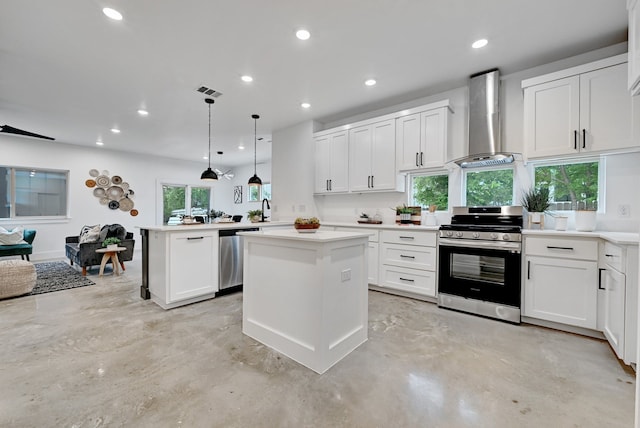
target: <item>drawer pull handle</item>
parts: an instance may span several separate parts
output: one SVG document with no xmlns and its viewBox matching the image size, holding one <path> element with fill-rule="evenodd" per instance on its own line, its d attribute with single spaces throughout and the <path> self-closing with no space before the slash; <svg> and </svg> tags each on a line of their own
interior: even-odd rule
<svg viewBox="0 0 640 428">
<path fill-rule="evenodd" d="M 410 282 L 414 282 L 416 281 L 412 279 L 402 278 L 404 277 L 399 277 L 400 280 Z"/>
<path fill-rule="evenodd" d="M 605 254 L 606 257 L 615 257 L 615 255 L 611 254 Z"/>
<path fill-rule="evenodd" d="M 412 236 L 399 236 L 400 239 L 409 239 L 413 240 L 415 238 Z"/>
<path fill-rule="evenodd" d="M 205 238 L 202 236 L 198 237 L 187 237 L 187 240 L 200 240 Z"/>
<path fill-rule="evenodd" d="M 415 259 L 415 256 L 400 255 L 401 258 Z"/>
<path fill-rule="evenodd" d="M 606 290 L 606 288 L 602 286 L 602 272 L 606 270 L 607 269 L 601 268 L 599 268 L 598 277 L 598 289 L 601 290 Z"/>
<path fill-rule="evenodd" d="M 569 247 L 553 246 L 547 246 L 548 249 L 564 250 L 573 251 L 574 249 L 573 247 Z"/>
</svg>

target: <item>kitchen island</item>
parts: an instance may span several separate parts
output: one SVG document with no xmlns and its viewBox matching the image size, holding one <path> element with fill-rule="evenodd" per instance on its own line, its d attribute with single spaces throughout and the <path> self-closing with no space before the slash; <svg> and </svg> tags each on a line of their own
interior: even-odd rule
<svg viewBox="0 0 640 428">
<path fill-rule="evenodd" d="M 323 373 L 367 340 L 368 306 L 367 281 L 367 269 L 368 233 L 325 231 L 321 229 L 315 233 L 298 233 L 295 229 L 254 232 L 240 232 L 244 239 L 243 333 L 287 356 L 318 373 Z"/>
</svg>

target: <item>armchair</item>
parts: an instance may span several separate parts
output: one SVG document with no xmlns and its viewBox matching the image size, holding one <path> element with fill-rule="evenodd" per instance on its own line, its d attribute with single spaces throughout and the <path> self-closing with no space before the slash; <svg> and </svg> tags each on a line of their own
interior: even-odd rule
<svg viewBox="0 0 640 428">
<path fill-rule="evenodd" d="M 7 256 L 11 256 L 20 255 L 22 260 L 27 259 L 25 260 L 30 261 L 29 256 L 33 251 L 33 247 L 32 245 L 36 235 L 36 230 L 30 229 L 25 229 L 23 232 L 23 240 L 26 242 L 12 245 L 0 245 L 0 257 Z"/>
<path fill-rule="evenodd" d="M 135 242 L 133 233 L 124 231 L 123 227 L 119 225 L 106 225 L 101 228 L 100 237 L 94 242 L 86 242 L 80 243 L 80 236 L 69 236 L 65 238 L 65 249 L 66 257 L 69 258 L 71 266 L 76 264 L 82 268 L 82 275 L 86 277 L 87 267 L 96 266 L 100 266 L 103 254 L 96 253 L 96 250 L 102 248 L 102 241 L 108 237 L 118 235 L 110 235 L 109 230 L 118 229 L 113 226 L 119 226 L 124 232 L 124 239 L 121 239 L 119 246 L 128 248 L 126 250 L 118 253 L 119 262 L 132 261 Z M 110 259 L 108 263 L 112 263 Z"/>
</svg>

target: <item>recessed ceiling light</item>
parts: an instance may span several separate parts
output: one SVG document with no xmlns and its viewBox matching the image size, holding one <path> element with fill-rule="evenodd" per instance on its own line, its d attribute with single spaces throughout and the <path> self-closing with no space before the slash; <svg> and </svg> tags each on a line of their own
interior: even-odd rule
<svg viewBox="0 0 640 428">
<path fill-rule="evenodd" d="M 119 129 L 115 128 L 111 128 L 111 130 L 110 131 L 115 134 L 119 134 L 121 131 Z"/>
<path fill-rule="evenodd" d="M 296 37 L 301 40 L 308 40 L 310 37 L 310 33 L 308 30 L 304 29 L 301 29 L 296 32 Z"/>
<path fill-rule="evenodd" d="M 102 146 L 104 143 L 101 141 L 96 141 L 96 145 Z"/>
<path fill-rule="evenodd" d="M 242 145 L 239 145 L 238 148 L 239 150 L 243 150 L 246 148 Z"/>
<path fill-rule="evenodd" d="M 365 85 L 369 86 L 373 86 L 376 85 L 377 81 L 373 79 L 369 79 L 365 81 Z"/>
<path fill-rule="evenodd" d="M 208 160 L 208 156 L 206 155 L 205 154 L 202 158 L 202 159 L 207 160 Z"/>
<path fill-rule="evenodd" d="M 105 15 L 111 19 L 119 21 L 123 19 L 123 17 L 121 13 L 114 9 L 105 7 L 102 11 Z"/>
<path fill-rule="evenodd" d="M 486 39 L 478 39 L 480 40 L 476 40 L 472 45 L 472 48 L 477 49 L 484 47 L 488 44 L 488 40 Z"/>
<path fill-rule="evenodd" d="M 241 80 L 245 82 L 252 82 L 253 80 L 254 79 L 250 76 L 248 75 L 243 75 L 242 77 L 241 75 Z"/>
<path fill-rule="evenodd" d="M 137 111 L 139 115 L 144 116 L 148 116 L 149 114 L 148 110 L 140 109 Z"/>
<path fill-rule="evenodd" d="M 308 103 L 306 102 L 302 102 L 304 103 L 301 103 L 301 107 L 305 109 L 307 109 L 311 107 L 312 106 Z"/>
</svg>

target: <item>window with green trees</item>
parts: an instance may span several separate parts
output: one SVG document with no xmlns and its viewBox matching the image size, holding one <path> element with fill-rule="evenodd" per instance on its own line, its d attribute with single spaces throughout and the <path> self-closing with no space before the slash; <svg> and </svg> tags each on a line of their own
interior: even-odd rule
<svg viewBox="0 0 640 428">
<path fill-rule="evenodd" d="M 196 215 L 207 216 L 210 210 L 210 205 L 211 189 L 208 187 L 198 187 L 187 185 L 177 185 L 163 184 L 163 223 L 167 223 L 171 217 L 177 217 L 181 218 L 185 215 Z"/>
<path fill-rule="evenodd" d="M 444 173 L 439 175 L 416 175 L 411 177 L 411 206 L 420 206 L 425 210 L 431 205 L 437 205 L 437 210 L 444 211 L 448 210 L 448 189 L 449 177 Z"/>
<path fill-rule="evenodd" d="M 466 206 L 505 206 L 513 204 L 513 168 L 507 169 L 495 169 L 475 171 L 471 170 L 466 171 Z"/>
<path fill-rule="evenodd" d="M 599 184 L 598 178 L 599 172 L 599 161 L 587 161 L 574 163 L 539 165 L 534 167 L 535 187 L 549 187 L 551 204 L 550 209 L 556 210 L 597 209 L 598 202 Z"/>
</svg>

